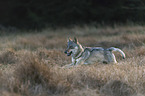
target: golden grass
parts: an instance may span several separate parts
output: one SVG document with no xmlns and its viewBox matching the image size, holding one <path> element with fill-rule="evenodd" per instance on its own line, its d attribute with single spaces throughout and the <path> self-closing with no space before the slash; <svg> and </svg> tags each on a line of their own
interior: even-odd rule
<svg viewBox="0 0 145 96">
<path fill-rule="evenodd" d="M 46 29 L 39 33 L 21 34 L 12 35 L 6 36 L 1 36 L 1 40 L 0 45 L 1 45 L 0 58 L 0 95 L 3 96 L 144 96 L 145 92 L 145 33 L 144 35 L 145 27 L 143 26 L 117 26 L 117 24 L 114 28 L 110 27 L 104 27 L 86 26 L 80 27 L 76 26 L 72 28 L 50 29 Z M 126 53 L 127 57 L 124 61 L 119 54 L 115 52 L 118 63 L 116 64 L 102 64 L 98 63 L 91 65 L 80 65 L 76 67 L 68 68 L 61 68 L 65 65 L 71 63 L 71 58 L 67 56 L 63 53 L 66 47 L 66 40 L 68 36 L 72 37 L 77 36 L 81 44 L 85 46 L 96 46 L 109 47 L 114 46 L 120 48 Z"/>
</svg>

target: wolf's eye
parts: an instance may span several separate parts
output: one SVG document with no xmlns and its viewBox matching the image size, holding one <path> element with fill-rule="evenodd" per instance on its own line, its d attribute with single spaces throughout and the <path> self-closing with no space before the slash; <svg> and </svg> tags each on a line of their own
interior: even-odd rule
<svg viewBox="0 0 145 96">
<path fill-rule="evenodd" d="M 70 46 L 70 49 L 73 49 L 73 46 Z"/>
</svg>

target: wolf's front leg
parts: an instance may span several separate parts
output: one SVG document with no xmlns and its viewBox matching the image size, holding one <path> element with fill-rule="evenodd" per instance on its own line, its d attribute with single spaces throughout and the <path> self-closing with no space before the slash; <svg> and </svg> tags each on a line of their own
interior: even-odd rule
<svg viewBox="0 0 145 96">
<path fill-rule="evenodd" d="M 74 65 L 79 65 L 84 64 L 84 60 L 80 58 L 76 60 L 76 64 Z"/>
<path fill-rule="evenodd" d="M 73 66 L 75 64 L 73 63 L 63 66 L 65 68 L 69 68 Z"/>
</svg>

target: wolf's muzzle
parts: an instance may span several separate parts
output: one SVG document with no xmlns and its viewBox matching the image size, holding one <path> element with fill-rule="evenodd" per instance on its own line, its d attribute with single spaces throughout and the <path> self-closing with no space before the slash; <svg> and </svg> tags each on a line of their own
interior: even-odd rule
<svg viewBox="0 0 145 96">
<path fill-rule="evenodd" d="M 69 53 L 67 49 L 64 53 L 68 55 L 66 56 L 70 56 L 72 53 L 72 51 L 70 52 Z"/>
<path fill-rule="evenodd" d="M 70 56 L 72 53 L 72 51 L 68 53 L 67 52 L 67 56 Z"/>
<path fill-rule="evenodd" d="M 64 53 L 67 54 L 67 50 L 65 50 Z"/>
</svg>

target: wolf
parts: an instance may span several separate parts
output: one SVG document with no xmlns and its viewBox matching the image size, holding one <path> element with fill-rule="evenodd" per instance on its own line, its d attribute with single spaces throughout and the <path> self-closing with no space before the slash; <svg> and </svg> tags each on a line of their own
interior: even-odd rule
<svg viewBox="0 0 145 96">
<path fill-rule="evenodd" d="M 67 43 L 67 47 L 64 53 L 68 55 L 66 56 L 71 56 L 72 63 L 68 65 L 65 65 L 65 67 L 69 67 L 74 66 L 81 64 L 93 64 L 97 62 L 109 64 L 107 63 L 117 63 L 115 56 L 113 52 L 114 51 L 120 52 L 122 56 L 123 59 L 125 59 L 125 54 L 121 49 L 113 47 L 107 48 L 106 49 L 101 47 L 85 47 L 81 45 L 78 41 L 78 39 L 74 37 L 74 40 L 73 40 L 69 38 L 68 37 Z"/>
</svg>

